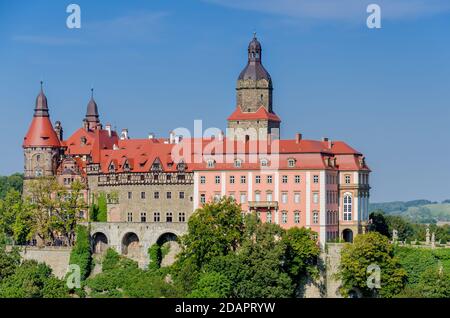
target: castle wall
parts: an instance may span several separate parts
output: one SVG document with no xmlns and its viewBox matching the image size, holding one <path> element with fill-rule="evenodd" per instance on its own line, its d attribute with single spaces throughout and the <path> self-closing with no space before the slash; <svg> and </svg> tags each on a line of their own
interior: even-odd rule
<svg viewBox="0 0 450 318">
<path fill-rule="evenodd" d="M 20 253 L 23 259 L 28 260 L 35 260 L 40 263 L 44 263 L 48 265 L 52 270 L 54 275 L 59 278 L 63 278 L 67 271 L 69 264 L 71 249 L 71 247 L 51 247 L 47 246 L 42 248 L 36 247 L 30 247 L 26 246 L 28 247 L 23 247 Z"/>
</svg>

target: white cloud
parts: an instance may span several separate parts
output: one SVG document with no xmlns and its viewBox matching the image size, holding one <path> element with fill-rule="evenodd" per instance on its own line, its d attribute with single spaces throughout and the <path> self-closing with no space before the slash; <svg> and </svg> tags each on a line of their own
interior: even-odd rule
<svg viewBox="0 0 450 318">
<path fill-rule="evenodd" d="M 328 19 L 337 20 L 354 20 L 358 19 L 362 16 L 367 16 L 366 9 L 368 4 L 374 3 L 381 6 L 383 17 L 389 19 L 414 18 L 446 12 L 450 10 L 450 0 L 203 0 L 203 1 L 236 9 L 255 11 L 272 14 L 282 15 L 294 18 Z"/>
</svg>

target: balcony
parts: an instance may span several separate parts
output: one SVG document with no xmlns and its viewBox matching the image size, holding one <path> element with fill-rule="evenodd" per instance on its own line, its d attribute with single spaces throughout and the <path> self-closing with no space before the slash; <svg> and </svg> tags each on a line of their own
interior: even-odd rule
<svg viewBox="0 0 450 318">
<path fill-rule="evenodd" d="M 277 209 L 278 209 L 278 201 L 248 201 L 248 205 L 250 209 L 255 208 L 265 208 L 272 209 L 270 208 Z"/>
</svg>

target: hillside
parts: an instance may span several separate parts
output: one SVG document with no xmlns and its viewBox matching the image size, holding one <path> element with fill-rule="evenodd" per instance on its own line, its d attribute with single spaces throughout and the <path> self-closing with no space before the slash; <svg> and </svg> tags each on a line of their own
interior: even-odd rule
<svg viewBox="0 0 450 318">
<path fill-rule="evenodd" d="M 382 210 L 387 214 L 394 215 L 398 215 L 415 222 L 420 223 L 435 223 L 440 221 L 443 222 L 450 222 L 450 201 L 446 200 L 441 203 L 436 202 L 432 202 L 428 200 L 415 200 L 411 201 L 398 201 L 382 203 L 374 203 L 370 204 L 369 209 L 370 212 L 377 210 Z"/>
</svg>

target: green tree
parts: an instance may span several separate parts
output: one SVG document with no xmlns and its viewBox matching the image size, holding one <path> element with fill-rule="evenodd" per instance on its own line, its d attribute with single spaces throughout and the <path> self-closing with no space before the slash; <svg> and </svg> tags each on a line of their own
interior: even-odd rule
<svg viewBox="0 0 450 318">
<path fill-rule="evenodd" d="M 207 272 L 201 275 L 196 287 L 191 293 L 188 297 L 197 298 L 222 298 L 229 297 L 232 287 L 231 282 L 226 275 L 222 273 L 212 272 Z"/>
<path fill-rule="evenodd" d="M 370 214 L 369 218 L 371 221 L 368 227 L 369 232 L 370 231 L 375 231 L 390 238 L 391 237 L 391 233 L 389 232 L 389 228 L 387 220 L 386 220 L 384 212 L 381 210 L 376 210 Z"/>
<path fill-rule="evenodd" d="M 17 268 L 20 264 L 20 255 L 18 249 L 16 248 L 9 252 L 7 252 L 5 246 L 0 246 L 0 283 L 5 279 L 10 276 L 15 272 Z"/>
<path fill-rule="evenodd" d="M 376 232 L 370 232 L 368 233 L 356 236 L 353 244 L 346 244 L 341 253 L 341 262 L 338 275 L 342 282 L 341 292 L 344 296 L 348 296 L 350 291 L 355 288 L 359 289 L 364 296 L 373 296 L 378 295 L 382 297 L 392 297 L 399 293 L 403 288 L 406 282 L 407 273 L 400 265 L 394 254 L 394 247 L 389 243 L 388 238 Z M 367 281 L 369 277 L 368 268 L 372 263 L 380 267 L 381 288 L 376 291 L 368 286 Z"/>
<path fill-rule="evenodd" d="M 80 268 L 81 280 L 85 280 L 89 276 L 92 266 L 92 259 L 90 243 L 90 239 L 89 232 L 86 226 L 78 225 L 76 233 L 76 242 L 71 252 L 69 264 L 77 264 Z"/>
<path fill-rule="evenodd" d="M 4 198 L 9 191 L 12 190 L 22 193 L 23 187 L 23 174 L 15 173 L 15 174 L 8 176 L 0 176 L 0 200 Z"/>
<path fill-rule="evenodd" d="M 13 189 L 10 189 L 6 194 L 3 200 L 0 200 L 0 232 L 4 233 L 6 236 L 11 237 L 14 235 L 13 225 L 15 222 L 17 216 L 23 208 L 23 203 L 22 198 L 20 192 Z"/>
</svg>

